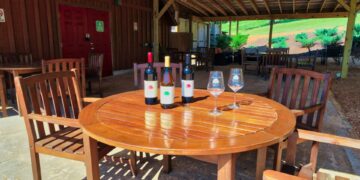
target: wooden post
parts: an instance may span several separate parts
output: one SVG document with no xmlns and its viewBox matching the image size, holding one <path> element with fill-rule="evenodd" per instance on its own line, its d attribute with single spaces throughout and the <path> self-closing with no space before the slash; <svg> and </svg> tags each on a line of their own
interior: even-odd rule
<svg viewBox="0 0 360 180">
<path fill-rule="evenodd" d="M 158 16 L 159 10 L 159 0 L 153 0 L 153 53 L 154 57 L 153 57 L 155 62 L 158 62 L 159 60 L 159 20 Z"/>
<path fill-rule="evenodd" d="M 231 36 L 232 22 L 233 21 L 229 21 L 229 36 Z"/>
<path fill-rule="evenodd" d="M 239 27 L 239 21 L 235 21 L 237 22 L 236 27 L 236 35 L 238 35 Z"/>
<path fill-rule="evenodd" d="M 270 21 L 269 35 L 268 46 L 270 50 L 272 46 L 272 40 L 273 28 L 273 24 L 274 20 L 272 18 Z"/>
<path fill-rule="evenodd" d="M 348 74 L 348 69 L 349 61 L 351 53 L 352 46 L 353 40 L 353 33 L 354 25 L 356 17 L 356 4 L 357 4 L 356 0 L 351 0 L 350 3 L 350 10 L 348 15 L 348 19 L 346 33 L 344 49 L 342 67 L 342 71 L 341 76 L 342 78 L 346 78 Z"/>
</svg>

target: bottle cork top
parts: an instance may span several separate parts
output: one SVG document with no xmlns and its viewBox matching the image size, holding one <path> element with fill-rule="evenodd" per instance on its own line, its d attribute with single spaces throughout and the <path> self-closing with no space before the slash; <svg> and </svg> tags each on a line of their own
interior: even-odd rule
<svg viewBox="0 0 360 180">
<path fill-rule="evenodd" d="M 170 67 L 170 56 L 165 56 L 165 62 L 164 66 L 166 67 Z"/>
</svg>

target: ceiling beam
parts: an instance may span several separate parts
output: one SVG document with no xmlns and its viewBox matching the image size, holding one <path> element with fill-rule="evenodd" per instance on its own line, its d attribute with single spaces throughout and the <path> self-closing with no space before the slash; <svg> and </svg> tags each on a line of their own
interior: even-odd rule
<svg viewBox="0 0 360 180">
<path fill-rule="evenodd" d="M 348 16 L 348 12 L 339 12 L 335 13 L 331 12 L 333 13 L 302 13 L 292 14 L 294 13 L 288 14 L 281 14 L 261 15 L 251 15 L 237 16 L 217 17 L 202 17 L 200 18 L 204 21 L 228 21 L 247 20 L 260 20 L 279 19 L 298 19 L 317 18 L 341 18 L 346 17 Z"/>
<path fill-rule="evenodd" d="M 204 3 L 199 3 L 198 0 L 187 0 L 193 3 L 194 4 L 195 4 L 208 12 L 215 16 L 218 16 L 217 13 L 206 5 L 202 4 Z"/>
<path fill-rule="evenodd" d="M 243 4 L 242 0 L 236 0 L 236 1 L 238 4 L 241 10 L 244 14 L 248 15 L 248 13 L 246 9 L 244 4 Z"/>
<path fill-rule="evenodd" d="M 208 0 L 213 3 L 212 4 L 212 5 L 214 8 L 225 16 L 227 16 L 228 15 L 225 10 L 221 7 L 220 6 L 216 0 Z"/>
<path fill-rule="evenodd" d="M 190 8 L 188 9 L 192 9 L 192 10 L 201 14 L 205 16 L 209 16 L 209 14 L 205 11 L 195 6 L 188 1 L 186 0 L 181 0 L 177 2 L 180 2 L 178 3 L 185 5 L 183 6 Z"/>
<path fill-rule="evenodd" d="M 293 0 L 293 13 L 297 12 L 296 11 L 296 0 Z"/>
<path fill-rule="evenodd" d="M 327 0 L 324 0 L 320 9 L 320 11 L 321 13 L 324 7 L 325 7 L 326 1 Z"/>
<path fill-rule="evenodd" d="M 356 11 L 359 11 L 360 9 L 360 4 L 358 4 L 356 8 Z"/>
<path fill-rule="evenodd" d="M 333 12 L 336 12 L 337 10 L 341 5 L 339 4 L 337 4 L 334 9 Z"/>
<path fill-rule="evenodd" d="M 279 9 L 281 14 L 282 14 L 283 10 L 282 12 L 281 0 L 278 0 Z"/>
<path fill-rule="evenodd" d="M 270 13 L 271 15 L 271 9 L 270 11 L 268 0 L 263 0 L 264 2 L 265 7 L 269 15 Z"/>
<path fill-rule="evenodd" d="M 258 8 L 258 7 L 255 1 L 254 0 L 250 0 L 251 4 L 252 7 L 257 14 L 260 14 Z"/>
<path fill-rule="evenodd" d="M 234 7 L 233 8 L 233 4 L 228 0 L 223 0 L 224 4 L 234 15 L 238 16 L 238 15 Z"/>
<path fill-rule="evenodd" d="M 163 15 L 169 8 L 170 6 L 174 4 L 174 0 L 169 0 L 161 10 L 157 16 L 156 18 L 160 19 Z"/>
<path fill-rule="evenodd" d="M 309 12 L 310 4 L 311 0 L 308 0 L 306 12 Z"/>
<path fill-rule="evenodd" d="M 344 0 L 337 0 L 339 4 L 340 4 L 348 11 L 350 11 L 350 9 L 349 5 L 344 2 Z"/>
</svg>

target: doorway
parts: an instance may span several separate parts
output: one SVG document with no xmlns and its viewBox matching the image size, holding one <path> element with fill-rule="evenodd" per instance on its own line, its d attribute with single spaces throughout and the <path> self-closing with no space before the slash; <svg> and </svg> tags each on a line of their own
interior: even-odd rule
<svg viewBox="0 0 360 180">
<path fill-rule="evenodd" d="M 64 5 L 59 5 L 60 18 L 61 40 L 62 56 L 65 58 L 85 58 L 87 63 L 89 53 L 93 52 L 98 53 L 103 53 L 104 55 L 103 76 L 108 76 L 112 75 L 111 42 L 110 37 L 109 12 L 92 9 L 88 8 L 76 7 Z"/>
</svg>

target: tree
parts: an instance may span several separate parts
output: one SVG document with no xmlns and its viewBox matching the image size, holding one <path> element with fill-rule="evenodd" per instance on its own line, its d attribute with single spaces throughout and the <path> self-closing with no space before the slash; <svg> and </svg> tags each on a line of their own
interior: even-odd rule
<svg viewBox="0 0 360 180">
<path fill-rule="evenodd" d="M 279 36 L 281 37 L 272 38 L 272 47 L 275 48 L 288 48 L 288 45 L 286 41 L 288 40 L 288 37 L 283 36 Z"/>
<path fill-rule="evenodd" d="M 237 35 L 232 37 L 231 44 L 230 42 L 230 47 L 234 50 L 241 48 L 242 46 L 246 44 L 249 36 L 249 34 L 243 35 L 245 34 L 239 34 Z"/>
<path fill-rule="evenodd" d="M 339 44 L 344 35 L 344 32 L 340 33 L 338 32 L 338 28 L 336 27 L 332 28 L 324 29 L 319 29 L 315 30 L 314 34 L 316 35 L 323 47 L 325 47 Z"/>
<path fill-rule="evenodd" d="M 360 24 L 356 24 L 354 27 L 353 36 L 353 43 L 355 47 L 359 47 L 360 43 Z"/>
<path fill-rule="evenodd" d="M 315 44 L 318 38 L 316 37 L 309 38 L 307 33 L 303 33 L 305 32 L 298 34 L 295 36 L 295 41 L 300 43 L 302 48 L 307 48 L 309 53 L 310 56 L 311 48 L 316 45 Z"/>
<path fill-rule="evenodd" d="M 220 34 L 222 35 L 217 36 L 216 40 L 217 42 L 217 46 L 215 47 L 220 48 L 223 50 L 229 47 L 229 46 L 231 42 L 231 37 L 225 34 Z"/>
</svg>

